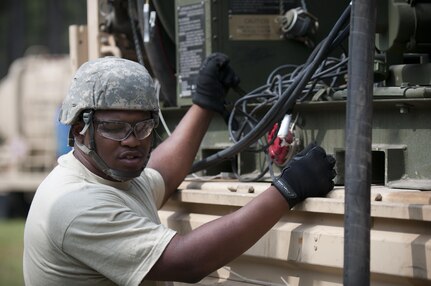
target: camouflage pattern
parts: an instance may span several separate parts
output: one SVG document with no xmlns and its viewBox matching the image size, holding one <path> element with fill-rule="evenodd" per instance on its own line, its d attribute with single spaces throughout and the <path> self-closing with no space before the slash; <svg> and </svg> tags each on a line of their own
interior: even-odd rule
<svg viewBox="0 0 431 286">
<path fill-rule="evenodd" d="M 141 64 L 128 60 L 115 57 L 104 57 L 96 60 L 87 62 L 80 67 L 73 78 L 69 91 L 63 103 L 59 117 L 60 122 L 64 124 L 73 124 L 83 110 L 91 109 L 98 110 L 136 110 L 151 111 L 157 114 L 159 107 L 158 101 L 155 94 L 155 89 L 153 81 L 147 70 Z"/>
</svg>

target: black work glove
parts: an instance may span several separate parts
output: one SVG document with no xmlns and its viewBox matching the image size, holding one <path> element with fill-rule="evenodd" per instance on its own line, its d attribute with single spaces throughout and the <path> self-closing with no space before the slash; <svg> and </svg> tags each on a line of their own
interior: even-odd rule
<svg viewBox="0 0 431 286">
<path fill-rule="evenodd" d="M 335 159 L 331 155 L 327 155 L 323 148 L 312 143 L 291 159 L 283 170 L 280 176 L 274 179 L 273 184 L 280 192 L 288 202 L 290 207 L 291 208 L 308 197 L 322 197 L 326 196 L 328 192 L 332 190 L 334 186 L 333 179 L 337 173 L 334 171 Z"/>
<path fill-rule="evenodd" d="M 225 97 L 229 88 L 238 86 L 240 80 L 229 64 L 229 59 L 225 54 L 219 53 L 213 53 L 206 58 L 201 65 L 197 79 L 196 90 L 192 97 L 192 102 L 206 109 L 214 111 L 224 115 L 225 112 Z"/>
</svg>

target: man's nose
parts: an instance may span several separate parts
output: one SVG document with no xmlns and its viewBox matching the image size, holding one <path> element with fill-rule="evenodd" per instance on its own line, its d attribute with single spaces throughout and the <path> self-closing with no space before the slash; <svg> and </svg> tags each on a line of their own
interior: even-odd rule
<svg viewBox="0 0 431 286">
<path fill-rule="evenodd" d="M 120 144 L 129 146 L 133 147 L 138 146 L 142 143 L 140 141 L 135 134 L 135 130 L 133 129 L 127 137 L 120 142 L 122 143 Z"/>
</svg>

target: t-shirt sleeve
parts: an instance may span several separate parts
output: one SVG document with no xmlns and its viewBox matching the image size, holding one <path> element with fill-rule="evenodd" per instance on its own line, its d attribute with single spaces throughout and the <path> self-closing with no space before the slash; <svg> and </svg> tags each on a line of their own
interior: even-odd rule
<svg viewBox="0 0 431 286">
<path fill-rule="evenodd" d="M 62 247 L 65 252 L 103 275 L 118 285 L 138 285 L 159 258 L 176 232 L 160 224 L 155 223 L 144 217 L 140 217 L 126 207 L 115 203 L 101 205 L 96 206 L 79 215 L 72 221 L 65 234 Z"/>
<path fill-rule="evenodd" d="M 165 184 L 163 178 L 159 172 L 157 170 L 149 168 L 146 168 L 143 173 L 143 176 L 141 175 L 148 185 L 153 197 L 156 205 L 157 209 L 160 209 L 162 206 L 165 193 Z"/>
</svg>

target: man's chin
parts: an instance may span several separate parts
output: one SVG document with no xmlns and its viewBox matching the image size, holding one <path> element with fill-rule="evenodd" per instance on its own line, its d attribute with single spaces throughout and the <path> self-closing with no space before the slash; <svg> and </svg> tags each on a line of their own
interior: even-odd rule
<svg viewBox="0 0 431 286">
<path fill-rule="evenodd" d="M 127 170 L 123 169 L 119 170 L 117 169 L 115 170 L 111 169 L 111 173 L 110 173 L 109 177 L 115 181 L 118 181 L 123 182 L 131 180 L 140 176 L 144 168 L 139 169 Z"/>
</svg>

